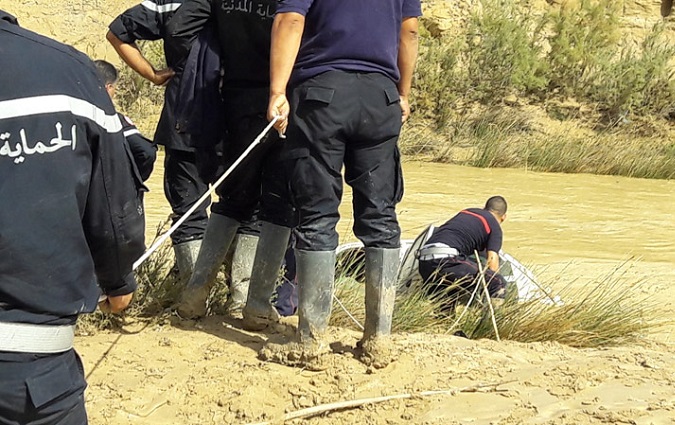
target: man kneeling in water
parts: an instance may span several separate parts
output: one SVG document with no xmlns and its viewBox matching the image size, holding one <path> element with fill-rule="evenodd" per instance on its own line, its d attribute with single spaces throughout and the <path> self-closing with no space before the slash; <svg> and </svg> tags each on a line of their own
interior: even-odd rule
<svg viewBox="0 0 675 425">
<path fill-rule="evenodd" d="M 503 236 L 500 224 L 506 219 L 507 202 L 502 196 L 494 196 L 488 199 L 483 209 L 471 208 L 463 210 L 434 231 L 431 237 L 419 252 L 419 271 L 424 280 L 426 289 L 429 294 L 438 294 L 442 292 L 450 299 L 455 300 L 467 292 L 471 293 L 479 282 L 477 278 L 480 272 L 477 262 L 470 258 L 476 251 L 480 252 L 487 251 L 487 269 L 483 269 L 490 296 L 494 298 L 505 298 L 506 280 L 498 273 L 499 267 L 499 257 L 498 253 L 501 248 Z"/>
</svg>

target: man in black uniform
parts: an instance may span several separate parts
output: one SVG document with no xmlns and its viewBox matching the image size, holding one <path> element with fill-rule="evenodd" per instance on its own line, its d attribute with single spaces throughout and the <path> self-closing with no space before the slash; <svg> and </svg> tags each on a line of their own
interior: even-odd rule
<svg viewBox="0 0 675 425">
<path fill-rule="evenodd" d="M 244 328 L 258 331 L 280 318 L 270 301 L 290 236 L 290 229 L 294 224 L 294 214 L 286 195 L 287 184 L 279 154 L 282 145 L 278 140 L 278 135 L 274 131 L 262 145 L 253 150 L 247 158 L 217 190 L 219 202 L 213 204 L 206 233 L 194 273 L 183 294 L 179 313 L 186 317 L 199 317 L 205 315 L 206 301 L 219 267 L 241 223 L 250 218 L 259 202 L 262 226 L 255 256 L 246 305 L 243 310 Z M 276 0 L 187 0 L 174 16 L 169 25 L 168 36 L 181 55 L 187 55 L 192 39 L 210 23 L 215 25 L 220 46 L 223 77 L 221 91 L 224 103 L 225 147 L 223 156 L 226 168 L 235 161 L 267 124 L 266 112 L 269 89 L 269 52 L 271 27 L 276 4 Z"/>
<path fill-rule="evenodd" d="M 186 133 L 179 133 L 176 129 L 175 110 L 181 72 L 181 59 L 172 54 L 172 46 L 166 39 L 166 26 L 173 15 L 181 6 L 184 0 L 146 0 L 124 12 L 111 23 L 106 37 L 121 57 L 128 65 L 142 76 L 157 85 L 166 85 L 164 104 L 154 137 L 155 142 L 165 147 L 164 176 L 164 187 L 165 195 L 173 211 L 174 221 L 179 219 L 208 189 L 208 185 L 200 175 L 195 152 L 195 142 Z M 180 276 L 182 280 L 187 280 L 191 274 L 197 257 L 208 219 L 206 209 L 209 204 L 205 203 L 190 216 L 171 236 Z M 146 59 L 135 44 L 136 40 L 158 40 L 164 38 L 164 51 L 168 69 L 156 70 Z"/>
<path fill-rule="evenodd" d="M 503 237 L 501 223 L 506 219 L 507 205 L 506 200 L 500 196 L 493 196 L 487 200 L 484 209 L 474 208 L 465 209 L 435 230 L 431 237 L 419 252 L 419 271 L 424 280 L 428 292 L 432 294 L 441 293 L 452 302 L 467 292 L 471 293 L 475 287 L 479 273 L 478 263 L 469 257 L 474 256 L 474 251 L 487 253 L 487 268 L 484 273 L 490 296 L 496 298 L 505 298 L 506 282 L 502 276 L 498 274 L 499 266 L 499 252 L 502 246 Z"/>
<path fill-rule="evenodd" d="M 83 393 L 86 385 L 81 361 L 72 347 L 75 323 L 79 315 L 95 311 L 101 289 L 108 299 L 101 306 L 104 310 L 116 312 L 126 308 L 136 287 L 131 266 L 144 250 L 144 226 L 142 205 L 131 169 L 131 157 L 126 149 L 120 121 L 91 61 L 84 55 L 69 47 L 20 28 L 12 16 L 0 11 L 0 193 L 0 371 L 0 424 L 87 424 Z M 37 63 L 49 66 L 48 73 Z"/>
<path fill-rule="evenodd" d="M 134 162 L 142 180 L 145 181 L 149 178 L 152 172 L 156 158 L 156 145 L 151 141 L 143 136 L 132 121 L 125 114 L 117 113 L 123 126 L 123 133 L 133 156 Z M 118 73 L 115 67 L 109 62 L 101 60 L 94 61 L 101 81 L 105 84 L 106 91 L 114 102 L 114 96 L 118 79 Z"/>
<path fill-rule="evenodd" d="M 402 123 L 409 115 L 408 97 L 417 56 L 418 18 L 421 14 L 420 0 L 283 0 L 277 8 L 272 37 L 270 103 L 267 117 L 281 116 L 278 127 L 282 132 L 288 125 L 288 139 L 285 153 L 292 162 L 290 174 L 292 196 L 300 215 L 296 244 L 297 275 L 299 291 L 299 313 L 300 365 L 311 363 L 321 355 L 321 334 L 326 330 L 330 314 L 338 236 L 335 228 L 338 221 L 343 182 L 341 171 L 344 164 L 346 181 L 353 189 L 354 233 L 364 243 L 366 255 L 366 324 L 360 345 L 363 350 L 362 360 L 377 367 L 384 367 L 389 361 L 384 342 L 390 333 L 399 260 L 400 232 L 395 209 L 403 194 L 403 183 L 397 143 Z M 289 352 L 287 363 L 298 356 Z"/>
</svg>

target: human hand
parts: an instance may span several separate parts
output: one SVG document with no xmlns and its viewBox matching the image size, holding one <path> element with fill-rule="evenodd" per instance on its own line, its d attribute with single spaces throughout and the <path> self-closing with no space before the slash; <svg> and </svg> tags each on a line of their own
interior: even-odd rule
<svg viewBox="0 0 675 425">
<path fill-rule="evenodd" d="M 409 101 L 407 96 L 400 96 L 400 105 L 402 113 L 402 123 L 405 123 L 408 118 L 409 117 L 411 112 L 410 110 L 410 106 Z"/>
<path fill-rule="evenodd" d="M 280 136 L 284 136 L 288 123 L 288 116 L 290 112 L 290 106 L 285 94 L 272 94 L 270 98 L 268 107 L 267 118 L 270 121 L 276 117 L 279 117 L 274 126 L 275 129 L 279 132 Z"/>
<path fill-rule="evenodd" d="M 153 76 L 151 79 L 152 83 L 158 86 L 162 86 L 166 85 L 175 74 L 174 70 L 170 68 L 165 68 L 159 71 L 155 71 Z"/>
<path fill-rule="evenodd" d="M 98 305 L 101 311 L 105 313 L 118 313 L 122 311 L 127 308 L 131 301 L 133 297 L 133 293 L 117 296 L 109 296 L 104 300 L 100 301 Z"/>
</svg>

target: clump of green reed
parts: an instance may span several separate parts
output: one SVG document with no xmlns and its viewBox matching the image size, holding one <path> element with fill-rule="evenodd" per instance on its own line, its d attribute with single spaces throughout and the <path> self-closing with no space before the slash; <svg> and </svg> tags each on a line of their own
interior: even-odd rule
<svg viewBox="0 0 675 425">
<path fill-rule="evenodd" d="M 628 139 L 617 137 L 611 134 L 605 134 L 583 139 L 564 139 L 560 136 L 540 139 L 537 143 L 531 143 L 522 154 L 527 160 L 528 167 L 534 170 L 542 170 L 558 172 L 591 173 L 646 178 L 670 179 L 675 178 L 675 156 L 672 148 L 665 144 L 660 140 L 650 139 Z"/>
<path fill-rule="evenodd" d="M 564 302 L 564 305 L 549 305 L 538 300 L 518 303 L 512 300 L 495 307 L 495 316 L 499 334 L 502 339 L 524 342 L 553 341 L 575 347 L 592 347 L 618 345 L 634 342 L 645 336 L 647 332 L 663 324 L 663 320 L 658 317 L 660 301 L 653 294 L 647 295 L 642 290 L 646 282 L 639 282 L 633 285 L 627 285 L 619 276 L 620 266 L 613 273 L 585 286 L 567 285 L 557 292 Z M 469 307 L 463 317 L 452 331 L 462 330 L 471 339 L 486 338 L 496 338 L 489 311 L 485 308 Z"/>
<path fill-rule="evenodd" d="M 660 138 L 635 136 L 630 137 L 632 133 L 605 132 L 574 136 L 567 134 L 539 135 L 533 136 L 496 125 L 492 129 L 490 134 L 479 137 L 469 135 L 463 142 L 473 144 L 473 154 L 466 163 L 473 166 L 484 167 L 524 167 L 530 170 L 539 171 L 574 173 L 589 173 L 605 175 L 617 175 L 640 178 L 675 179 L 675 148 Z M 445 152 L 440 150 L 436 159 L 442 161 Z"/>
<path fill-rule="evenodd" d="M 509 289 L 505 303 L 497 304 L 492 299 L 500 339 L 524 342 L 553 341 L 575 347 L 592 347 L 618 345 L 636 341 L 664 323 L 659 317 L 660 300 L 643 290 L 646 282 L 627 283 L 622 275 L 624 265 L 620 265 L 610 273 L 586 285 L 566 285 L 555 294 L 564 301 L 561 305 L 542 302 L 543 297 L 550 301 L 547 294 L 536 300 L 518 302 L 515 288 Z M 392 328 L 394 332 L 461 332 L 471 339 L 496 338 L 490 310 L 481 286 L 474 294 L 456 284 L 449 285 L 432 296 L 426 293 L 418 276 L 407 288 L 399 288 L 395 305 Z M 360 323 L 364 323 L 365 317 L 363 276 L 352 271 L 362 269 L 363 265 L 351 262 L 363 262 L 363 250 L 352 250 L 337 269 L 335 295 L 339 302 L 334 300 L 331 325 L 359 329 L 345 309 Z"/>
<path fill-rule="evenodd" d="M 428 297 L 421 291 L 405 291 L 397 294 L 392 323 L 392 332 L 428 332 L 441 331 L 446 320 L 440 313 L 442 305 L 442 300 L 435 300 Z M 363 280 L 357 280 L 352 277 L 336 275 L 335 288 L 335 296 L 339 303 L 334 298 L 330 325 L 359 329 L 354 322 L 344 310 L 346 309 L 362 326 L 365 321 L 365 286 Z"/>
</svg>

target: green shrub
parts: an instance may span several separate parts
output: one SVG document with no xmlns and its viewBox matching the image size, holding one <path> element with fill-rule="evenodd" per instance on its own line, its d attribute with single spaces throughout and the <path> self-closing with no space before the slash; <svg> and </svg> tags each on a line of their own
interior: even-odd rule
<svg viewBox="0 0 675 425">
<path fill-rule="evenodd" d="M 616 59 L 598 63 L 597 70 L 593 76 L 593 81 L 588 88 L 586 95 L 589 101 L 598 103 L 604 111 L 605 115 L 612 123 L 633 115 L 664 115 L 675 102 L 675 88 L 673 84 L 673 72 L 668 63 L 675 54 L 675 47 L 663 41 L 663 25 L 656 25 L 640 46 L 623 45 Z"/>
<path fill-rule="evenodd" d="M 426 36 L 420 38 L 420 56 L 415 75 L 414 94 L 411 105 L 419 119 L 430 119 L 435 123 L 437 128 L 441 128 L 453 117 L 454 107 L 462 96 L 467 87 L 465 74 L 458 65 L 462 49 L 461 43 L 455 39 L 437 38 Z"/>
<path fill-rule="evenodd" d="M 482 0 L 480 10 L 473 12 L 466 36 L 469 42 L 464 52 L 471 89 L 472 98 L 488 104 L 500 103 L 505 95 L 513 93 L 538 93 L 549 83 L 546 73 L 547 63 L 541 60 L 542 52 L 541 26 L 530 13 L 520 8 L 514 0 Z"/>
<path fill-rule="evenodd" d="M 614 57 L 620 37 L 619 17 L 620 3 L 613 0 L 581 0 L 575 5 L 565 1 L 560 8 L 544 16 L 547 27 L 547 40 L 550 47 L 545 59 L 549 66 L 550 89 L 556 90 L 565 96 L 583 96 L 587 91 L 587 85 L 592 83 L 592 75 L 600 63 L 606 63 Z"/>
</svg>

